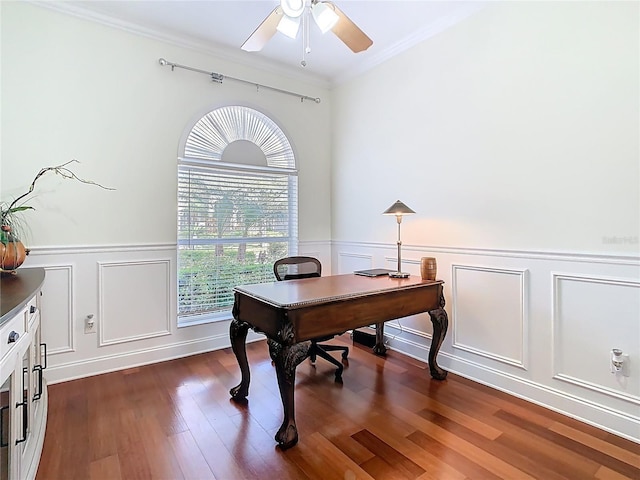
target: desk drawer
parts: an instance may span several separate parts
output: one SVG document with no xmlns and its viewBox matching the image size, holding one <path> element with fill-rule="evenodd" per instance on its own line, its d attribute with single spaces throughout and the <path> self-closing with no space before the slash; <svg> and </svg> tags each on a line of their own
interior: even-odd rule
<svg viewBox="0 0 640 480">
<path fill-rule="evenodd" d="M 4 358 L 15 346 L 18 342 L 26 333 L 26 328 L 28 307 L 26 307 L 17 314 L 0 328 L 0 359 Z"/>
</svg>

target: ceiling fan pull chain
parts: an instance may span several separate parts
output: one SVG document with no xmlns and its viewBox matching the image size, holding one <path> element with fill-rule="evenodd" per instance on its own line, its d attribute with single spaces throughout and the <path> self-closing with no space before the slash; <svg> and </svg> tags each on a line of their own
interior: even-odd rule
<svg viewBox="0 0 640 480">
<path fill-rule="evenodd" d="M 311 53 L 310 42 L 310 16 L 311 14 L 309 9 L 308 9 L 305 16 L 305 26 L 306 28 L 304 32 L 305 34 L 305 43 L 306 45 L 305 50 L 306 54 Z"/>
<path fill-rule="evenodd" d="M 305 50 L 307 54 L 311 53 L 310 40 L 311 11 L 309 10 L 307 11 L 306 20 L 306 27 L 307 25 L 306 34 L 306 48 Z"/>
<path fill-rule="evenodd" d="M 300 63 L 302 67 L 306 67 L 307 63 L 306 62 L 306 54 L 307 46 L 306 48 L 307 40 L 308 25 L 307 22 L 307 16 L 308 15 L 304 14 L 301 19 L 302 25 L 302 40 L 303 38 L 302 47 L 303 47 L 302 54 L 302 59 L 301 63 Z"/>
</svg>

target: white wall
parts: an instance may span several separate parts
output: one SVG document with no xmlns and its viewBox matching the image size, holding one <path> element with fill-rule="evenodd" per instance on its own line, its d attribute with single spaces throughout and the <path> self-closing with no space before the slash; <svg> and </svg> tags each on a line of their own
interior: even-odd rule
<svg viewBox="0 0 640 480">
<path fill-rule="evenodd" d="M 396 220 L 380 214 L 399 198 L 418 213 L 402 220 L 404 269 L 418 275 L 420 256 L 437 257 L 439 277 L 444 280 L 451 326 L 441 352 L 441 363 L 452 370 L 640 441 L 640 122 L 640 53 L 639 4 L 635 2 L 489 2 L 484 10 L 333 91 L 332 211 L 334 272 L 341 273 L 374 266 L 395 268 Z M 393 347 L 426 360 L 432 327 L 427 316 L 418 316 L 388 327 Z M 609 352 L 614 346 L 630 353 L 631 377 L 622 379 L 609 373 Z"/>
<path fill-rule="evenodd" d="M 299 235 L 302 251 L 320 256 L 330 273 L 330 93 L 326 88 L 233 63 L 201 50 L 190 49 L 22 2 L 1 2 L 2 134 L 0 174 L 1 199 L 5 201 L 25 192 L 39 169 L 76 159 L 81 161 L 72 168 L 80 176 L 116 189 L 112 192 L 66 180 L 50 174 L 39 179 L 30 203 L 37 210 L 24 213 L 32 232 L 26 244 L 33 249 L 23 267 L 44 266 L 47 271 L 43 300 L 43 331 L 50 353 L 48 380 L 52 382 L 230 345 L 227 322 L 176 329 L 176 238 L 177 154 L 181 136 L 205 113 L 221 105 L 244 104 L 264 112 L 280 125 L 292 143 L 299 169 Z M 160 66 L 158 58 L 321 98 L 320 104 L 229 81 L 213 84 L 206 75 Z M 96 319 L 99 333 L 84 335 L 84 318 L 92 313 Z"/>
<path fill-rule="evenodd" d="M 639 89 L 638 3 L 627 2 L 490 2 L 483 11 L 334 91 L 333 131 L 333 194 L 336 207 L 333 217 L 333 239 L 352 240 L 394 241 L 395 232 L 380 214 L 399 197 L 420 215 L 408 220 L 404 241 L 418 244 L 621 254 L 637 254 L 640 213 L 639 175 Z M 606 243 L 606 237 L 636 237 L 636 242 Z"/>
<path fill-rule="evenodd" d="M 299 163 L 300 189 L 313 193 L 311 198 L 301 197 L 300 235 L 303 240 L 330 239 L 329 178 L 329 91 L 313 85 L 296 82 L 221 60 L 201 52 L 192 51 L 20 2 L 2 2 L 2 198 L 23 192 L 40 168 L 75 158 L 83 162 L 74 169 L 79 175 L 115 188 L 115 194 L 71 182 L 63 182 L 54 176 L 41 180 L 32 203 L 38 210 L 30 213 L 32 235 L 30 246 L 115 245 L 174 242 L 176 235 L 176 161 L 179 140 L 184 131 L 206 112 L 218 106 L 235 102 L 246 104 L 265 112 L 276 121 L 290 138 Z M 211 82 L 206 75 L 159 66 L 159 57 L 178 63 L 296 91 L 324 99 L 320 104 L 309 102 L 229 81 L 219 85 Z M 308 135 L 309 124 L 314 126 L 314 137 Z"/>
</svg>

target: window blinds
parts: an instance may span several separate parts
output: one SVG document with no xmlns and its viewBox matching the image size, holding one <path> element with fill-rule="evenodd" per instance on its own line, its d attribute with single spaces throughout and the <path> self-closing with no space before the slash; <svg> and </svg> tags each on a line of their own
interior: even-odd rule
<svg viewBox="0 0 640 480">
<path fill-rule="evenodd" d="M 277 259 L 294 253 L 297 243 L 297 179 L 295 172 L 249 171 L 181 164 L 178 170 L 178 314 L 182 316 L 227 311 L 233 304 L 233 287 L 240 284 L 259 283 L 273 280 L 273 264 Z"/>
</svg>

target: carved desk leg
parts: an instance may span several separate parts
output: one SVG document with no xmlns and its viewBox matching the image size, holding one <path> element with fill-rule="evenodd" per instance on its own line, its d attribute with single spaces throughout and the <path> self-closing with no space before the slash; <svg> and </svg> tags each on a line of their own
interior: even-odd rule
<svg viewBox="0 0 640 480">
<path fill-rule="evenodd" d="M 433 327 L 433 333 L 431 345 L 428 357 L 428 361 L 431 375 L 434 379 L 443 380 L 446 378 L 448 372 L 441 368 L 437 363 L 436 358 L 447 331 L 448 327 L 448 317 L 446 311 L 444 310 L 445 302 L 442 291 L 440 294 L 440 308 L 429 312 Z"/>
<path fill-rule="evenodd" d="M 380 356 L 385 356 L 386 354 L 387 348 L 384 344 L 384 323 L 376 323 L 376 342 L 373 348 L 373 353 Z"/>
<path fill-rule="evenodd" d="M 239 365 L 241 373 L 241 383 L 230 390 L 231 397 L 235 400 L 244 400 L 248 395 L 250 380 L 250 372 L 246 352 L 246 339 L 249 325 L 245 322 L 234 319 L 230 325 L 230 337 L 232 348 Z"/>
<path fill-rule="evenodd" d="M 292 345 L 284 345 L 270 338 L 268 342 L 270 355 L 275 364 L 276 373 L 284 412 L 284 417 L 282 425 L 276 434 L 275 439 L 283 450 L 287 449 L 295 445 L 298 441 L 298 434 L 295 419 L 294 390 L 295 384 L 295 372 L 297 365 L 307 357 L 311 342 L 307 341 Z"/>
</svg>

